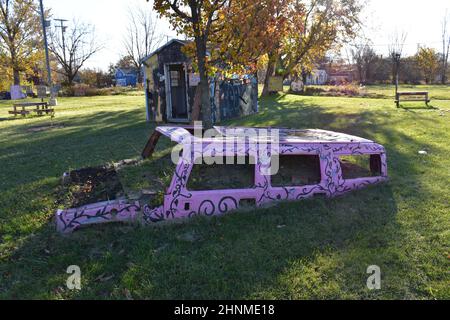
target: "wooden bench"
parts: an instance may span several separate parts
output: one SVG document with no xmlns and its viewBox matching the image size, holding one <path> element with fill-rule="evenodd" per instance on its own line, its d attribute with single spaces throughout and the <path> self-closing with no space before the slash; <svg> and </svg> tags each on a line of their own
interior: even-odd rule
<svg viewBox="0 0 450 320">
<path fill-rule="evenodd" d="M 34 107 L 36 108 L 32 110 L 32 112 L 36 112 L 38 116 L 44 115 L 43 114 L 43 113 L 47 114 L 55 112 L 53 108 L 49 108 L 47 102 L 28 102 L 24 103 L 17 103 L 13 105 L 13 110 L 8 113 L 16 115 L 14 116 L 21 115 L 24 117 L 31 112 L 30 110 L 26 110 L 26 108 L 30 107 Z"/>
<path fill-rule="evenodd" d="M 395 102 L 398 108 L 400 106 L 400 102 L 402 101 L 406 102 L 417 101 L 424 101 L 428 108 L 428 103 L 432 101 L 429 98 L 429 93 L 427 92 L 397 92 L 396 94 L 396 98 Z M 410 97 L 406 99 L 401 99 L 401 97 Z"/>
</svg>

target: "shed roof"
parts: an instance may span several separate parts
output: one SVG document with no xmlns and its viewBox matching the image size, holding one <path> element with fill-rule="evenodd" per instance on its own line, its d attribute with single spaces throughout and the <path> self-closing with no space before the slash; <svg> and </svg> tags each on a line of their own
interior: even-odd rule
<svg viewBox="0 0 450 320">
<path fill-rule="evenodd" d="M 149 59 L 156 54 L 157 54 L 166 48 L 174 43 L 179 43 L 183 45 L 190 43 L 190 41 L 177 39 L 173 39 L 171 40 L 151 53 L 145 57 L 141 59 L 141 63 L 142 61 L 143 63 Z"/>
</svg>

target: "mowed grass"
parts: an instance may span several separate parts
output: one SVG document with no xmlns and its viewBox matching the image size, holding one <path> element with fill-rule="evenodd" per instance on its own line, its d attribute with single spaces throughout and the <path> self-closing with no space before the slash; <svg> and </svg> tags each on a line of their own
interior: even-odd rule
<svg viewBox="0 0 450 320">
<path fill-rule="evenodd" d="M 425 109 L 420 102 L 397 109 L 391 99 L 308 97 L 281 94 L 261 101 L 259 114 L 232 121 L 226 124 L 315 128 L 339 131 L 372 139 L 384 145 L 388 153 L 390 182 L 333 199 L 321 199 L 292 203 L 282 203 L 270 208 L 235 213 L 210 219 L 198 218 L 180 223 L 154 227 L 111 225 L 86 228 L 66 237 L 57 234 L 52 219 L 57 206 L 55 193 L 61 174 L 67 170 L 138 157 L 153 127 L 145 122 L 144 96 L 126 96 L 61 99 L 54 120 L 47 117 L 0 121 L 0 298 L 67 299 L 173 299 L 446 299 L 450 298 L 449 280 L 450 236 L 450 100 L 434 101 L 432 109 Z M 142 186 L 143 172 L 160 173 L 161 180 L 167 180 L 167 173 L 153 160 L 148 160 L 139 168 L 130 168 L 125 179 L 129 185 Z M 79 265 L 82 272 L 82 291 L 71 291 L 65 287 L 69 265 Z M 382 273 L 382 289 L 374 292 L 367 289 L 367 267 L 378 264 Z M 9 102 L 0 102 L 0 118 L 8 118 Z M 30 128 L 52 124 L 55 129 L 30 133 Z M 156 158 L 170 151 L 169 144 L 162 143 Z M 423 149 L 428 155 L 418 154 Z"/>
<path fill-rule="evenodd" d="M 406 92 L 410 91 L 415 92 L 420 91 L 418 92 L 428 91 L 432 100 L 450 100 L 450 86 L 446 85 L 407 85 L 403 84 L 398 87 L 400 92 Z M 392 85 L 373 85 L 365 87 L 365 90 L 369 96 L 379 96 L 385 98 L 394 98 L 395 92 Z"/>
<path fill-rule="evenodd" d="M 420 92 L 429 91 L 432 102 L 436 100 L 450 100 L 450 86 L 446 85 L 410 85 L 402 84 L 398 87 L 400 92 L 416 92 L 418 91 Z M 369 85 L 361 88 L 360 93 L 365 96 L 372 98 L 394 99 L 395 95 L 395 91 L 393 85 Z M 310 87 L 326 90 L 335 87 L 333 86 L 323 85 L 325 86 L 307 86 Z M 289 88 L 287 86 L 285 90 Z"/>
</svg>

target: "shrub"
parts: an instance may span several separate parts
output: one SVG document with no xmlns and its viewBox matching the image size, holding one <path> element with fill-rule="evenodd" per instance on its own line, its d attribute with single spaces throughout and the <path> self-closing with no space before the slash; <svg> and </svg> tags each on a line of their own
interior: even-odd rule
<svg viewBox="0 0 450 320">
<path fill-rule="evenodd" d="M 116 87 L 98 88 L 94 87 L 84 84 L 77 84 L 70 87 L 68 86 L 64 87 L 59 95 L 68 97 L 79 96 L 88 96 L 86 97 L 97 96 L 121 95 L 138 92 L 140 93 L 143 90 L 139 90 L 139 88 L 123 87 Z"/>
<path fill-rule="evenodd" d="M 310 87 L 306 86 L 304 89 L 304 94 L 310 96 L 319 96 L 325 92 L 325 89 L 320 87 Z"/>
<path fill-rule="evenodd" d="M 361 87 L 358 86 L 353 84 L 349 84 L 345 85 L 337 86 L 330 87 L 327 91 L 332 97 L 334 93 L 339 94 L 345 96 L 360 96 L 362 95 L 362 91 Z"/>
<path fill-rule="evenodd" d="M 74 96 L 78 96 L 76 97 L 82 96 L 86 96 L 86 94 L 89 88 L 89 86 L 85 84 L 78 84 L 74 86 L 73 85 L 73 90 Z"/>
<path fill-rule="evenodd" d="M 302 95 L 311 96 L 351 96 L 349 97 L 356 96 L 365 96 L 366 94 L 365 89 L 358 86 L 354 84 L 345 84 L 347 85 L 323 86 L 306 86 L 303 93 L 299 93 Z M 293 94 L 298 94 L 297 92 Z"/>
</svg>

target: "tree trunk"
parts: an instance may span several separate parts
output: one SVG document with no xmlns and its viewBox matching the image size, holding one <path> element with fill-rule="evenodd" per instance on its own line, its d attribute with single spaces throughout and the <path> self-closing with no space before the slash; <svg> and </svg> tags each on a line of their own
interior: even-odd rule
<svg viewBox="0 0 450 320">
<path fill-rule="evenodd" d="M 206 75 L 205 78 L 200 80 L 201 100 L 201 108 L 203 124 L 204 129 L 209 129 L 213 127 L 211 116 L 211 109 L 208 79 Z"/>
<path fill-rule="evenodd" d="M 140 66 L 137 66 L 137 84 L 139 84 L 143 83 L 142 69 L 142 65 L 138 65 Z"/>
<path fill-rule="evenodd" d="M 276 54 L 272 53 L 269 54 L 269 59 L 268 63 L 267 70 L 265 77 L 263 90 L 262 92 L 262 96 L 266 96 L 270 95 L 269 87 L 270 79 L 274 74 L 276 62 Z"/>
<path fill-rule="evenodd" d="M 447 81 L 447 75 L 448 63 L 444 62 L 443 65 L 442 71 L 441 80 L 442 85 L 445 85 Z"/>
<path fill-rule="evenodd" d="M 359 64 L 357 67 L 358 70 L 359 80 L 360 83 L 363 83 L 364 79 L 363 81 L 364 76 L 363 75 L 363 67 Z"/>
<path fill-rule="evenodd" d="M 305 93 L 306 91 L 307 75 L 308 75 L 307 72 L 306 73 L 303 69 L 301 75 L 303 84 L 302 88 L 302 92 Z"/>
<path fill-rule="evenodd" d="M 14 85 L 20 85 L 20 72 L 18 66 L 18 62 L 16 56 L 15 50 L 13 49 L 11 49 L 11 63 L 13 71 L 13 79 Z"/>
<path fill-rule="evenodd" d="M 191 119 L 193 125 L 195 121 L 200 121 L 200 117 L 201 99 L 201 87 L 199 86 L 197 86 L 195 94 L 194 101 L 191 114 Z"/>
<path fill-rule="evenodd" d="M 13 67 L 13 71 L 14 85 L 20 85 L 20 74 L 19 70 L 16 69 L 18 68 Z"/>
<path fill-rule="evenodd" d="M 201 92 L 201 108 L 203 124 L 204 129 L 208 129 L 212 128 L 211 110 L 209 84 L 205 61 L 206 59 L 206 44 L 202 37 L 198 37 L 196 40 L 197 54 L 197 59 L 200 77 L 200 82 L 199 84 Z"/>
</svg>

